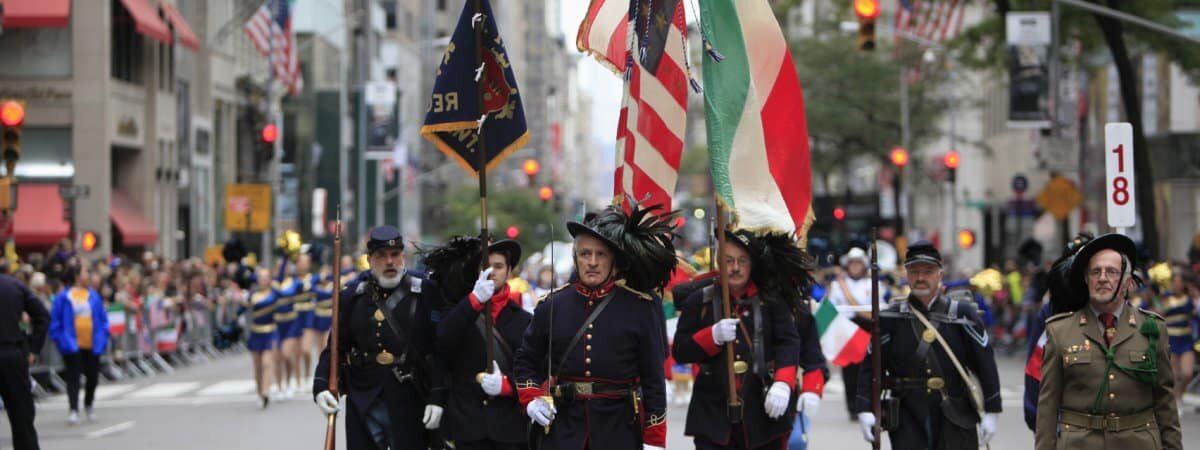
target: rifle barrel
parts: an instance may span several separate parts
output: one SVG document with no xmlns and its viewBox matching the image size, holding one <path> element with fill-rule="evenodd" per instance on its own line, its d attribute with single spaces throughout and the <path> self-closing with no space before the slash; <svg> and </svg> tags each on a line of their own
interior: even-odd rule
<svg viewBox="0 0 1200 450">
<path fill-rule="evenodd" d="M 881 442 L 881 422 L 883 418 L 881 412 L 881 384 L 882 378 L 880 328 L 880 312 L 879 281 L 876 240 L 878 239 L 877 230 L 873 230 L 870 252 L 870 267 L 872 280 L 871 291 L 871 366 L 872 370 L 871 389 L 871 403 L 872 411 L 876 418 L 875 424 L 872 431 L 875 438 L 871 448 L 879 450 Z"/>
<path fill-rule="evenodd" d="M 342 224 L 340 218 L 340 206 L 339 204 L 334 233 L 334 253 L 333 274 L 332 313 L 330 334 L 329 363 L 329 390 L 337 399 L 339 395 L 340 337 L 340 332 L 339 319 L 341 288 L 341 270 L 340 265 L 342 250 L 341 242 L 342 236 Z M 324 450 L 334 450 L 336 445 L 336 413 L 328 415 Z"/>
</svg>

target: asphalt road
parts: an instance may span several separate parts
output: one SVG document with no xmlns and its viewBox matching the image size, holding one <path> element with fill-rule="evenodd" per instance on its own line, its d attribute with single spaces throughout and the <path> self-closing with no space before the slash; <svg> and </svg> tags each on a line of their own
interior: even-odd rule
<svg viewBox="0 0 1200 450">
<path fill-rule="evenodd" d="M 99 450 L 160 449 L 181 450 L 225 448 L 266 449 L 319 448 L 324 438 L 324 421 L 307 393 L 302 393 L 290 400 L 274 401 L 267 410 L 260 409 L 253 391 L 249 355 L 235 353 L 204 364 L 178 370 L 174 374 L 103 384 L 99 389 L 96 404 L 97 422 L 71 426 L 67 425 L 67 404 L 64 396 L 46 398 L 38 403 L 36 421 L 43 449 Z M 819 412 L 812 420 L 809 438 L 812 448 L 870 448 L 861 438 L 857 424 L 848 420 L 840 378 L 835 369 L 835 377 L 829 384 Z M 1004 411 L 1000 419 L 1000 433 L 992 442 L 993 449 L 1026 449 L 1032 446 L 1032 434 L 1023 423 L 1021 407 L 1022 362 L 1000 356 L 999 363 L 1003 387 Z M 668 449 L 691 449 L 691 440 L 683 435 L 686 406 L 671 406 L 668 424 Z M 1183 417 L 1185 441 L 1200 432 L 1200 416 L 1189 408 Z M 6 417 L 0 421 L 0 448 L 11 448 L 11 435 Z"/>
</svg>

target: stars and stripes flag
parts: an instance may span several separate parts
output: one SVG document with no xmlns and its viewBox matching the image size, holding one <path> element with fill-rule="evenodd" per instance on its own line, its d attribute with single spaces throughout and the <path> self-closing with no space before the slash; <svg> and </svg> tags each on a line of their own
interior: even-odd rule
<svg viewBox="0 0 1200 450">
<path fill-rule="evenodd" d="M 942 42 L 953 38 L 962 28 L 966 6 L 966 0 L 899 0 L 899 7 L 895 19 L 895 26 L 898 40 L 902 34 L 908 34 L 931 42 Z"/>
<path fill-rule="evenodd" d="M 592 0 L 577 37 L 577 48 L 592 55 L 604 65 L 625 77 L 624 95 L 618 123 L 616 147 L 617 160 L 614 176 L 614 198 L 617 203 L 629 198 L 648 205 L 661 204 L 669 210 L 672 202 L 684 145 L 688 88 L 690 79 L 685 58 L 686 23 L 683 0 Z"/>
<path fill-rule="evenodd" d="M 299 66 L 291 17 L 291 4 L 293 0 L 267 0 L 243 26 L 245 32 L 262 56 L 267 59 L 269 68 L 273 73 L 275 79 L 283 83 L 291 95 L 297 95 L 303 87 L 303 81 Z"/>
</svg>

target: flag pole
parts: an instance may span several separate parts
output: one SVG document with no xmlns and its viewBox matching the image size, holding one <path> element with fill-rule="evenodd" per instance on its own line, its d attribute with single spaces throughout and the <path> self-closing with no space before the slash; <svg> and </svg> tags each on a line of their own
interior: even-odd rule
<svg viewBox="0 0 1200 450">
<path fill-rule="evenodd" d="M 728 414 L 730 418 L 740 420 L 742 403 L 739 397 L 737 389 L 734 366 L 734 354 L 733 341 L 724 344 L 728 393 Z M 717 255 L 722 255 L 726 239 L 725 233 L 727 225 L 726 213 L 718 199 L 716 203 L 718 249 Z M 720 285 L 722 310 L 723 318 L 732 318 L 730 299 L 730 292 L 727 276 L 718 276 Z"/>
<path fill-rule="evenodd" d="M 480 121 L 477 129 L 478 143 L 477 151 L 478 161 L 478 179 L 480 207 L 480 238 L 481 244 L 480 267 L 481 271 L 488 266 L 488 253 L 489 241 L 487 203 L 487 142 L 485 136 L 485 124 L 487 117 L 487 112 L 484 105 L 484 85 L 487 81 L 487 72 L 483 67 L 483 35 L 486 19 L 482 15 L 482 0 L 473 0 L 475 13 L 472 19 L 472 26 L 474 31 L 475 51 L 475 66 L 479 72 L 476 78 L 477 96 L 477 104 L 480 115 Z M 494 325 L 489 309 L 485 303 L 484 312 L 486 351 L 485 372 L 491 373 L 493 367 L 494 357 L 493 329 Z"/>
<path fill-rule="evenodd" d="M 880 328 L 879 266 L 878 268 L 876 242 L 878 238 L 877 229 L 873 229 L 870 251 L 870 275 L 872 279 L 871 290 L 871 310 L 872 314 L 871 327 L 871 401 L 872 413 L 876 416 L 876 421 L 872 428 L 872 433 L 875 439 L 872 443 L 872 449 L 879 450 L 881 441 L 881 421 L 883 421 L 881 403 L 881 384 L 882 378 Z"/>
</svg>

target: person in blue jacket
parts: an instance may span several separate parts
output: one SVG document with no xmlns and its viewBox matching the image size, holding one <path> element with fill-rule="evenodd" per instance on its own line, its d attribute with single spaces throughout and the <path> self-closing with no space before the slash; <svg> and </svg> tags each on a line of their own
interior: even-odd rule
<svg viewBox="0 0 1200 450">
<path fill-rule="evenodd" d="M 94 394 L 98 383 L 99 357 L 105 352 L 109 335 L 107 314 L 102 299 L 96 291 L 85 286 L 89 276 L 87 268 L 82 266 L 68 266 L 61 277 L 65 288 L 56 295 L 52 304 L 49 333 L 64 361 L 69 407 L 68 423 L 74 425 L 79 422 L 78 397 L 81 372 L 86 378 L 84 403 L 87 421 L 95 422 L 93 409 Z"/>
</svg>

